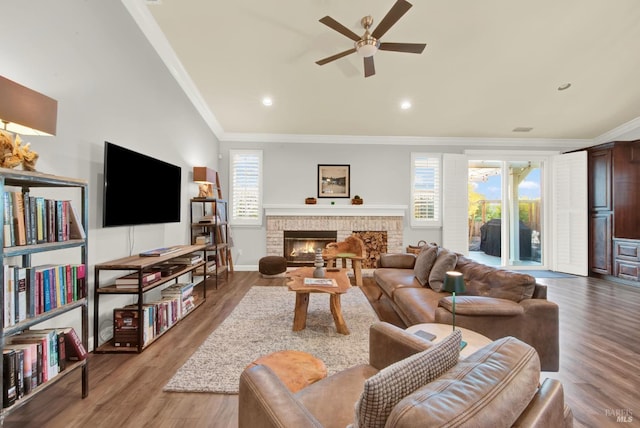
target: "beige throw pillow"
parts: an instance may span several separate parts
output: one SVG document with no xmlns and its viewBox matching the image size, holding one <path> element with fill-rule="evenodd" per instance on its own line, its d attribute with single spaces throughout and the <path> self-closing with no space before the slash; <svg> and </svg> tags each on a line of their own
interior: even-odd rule
<svg viewBox="0 0 640 428">
<path fill-rule="evenodd" d="M 454 270 L 457 263 L 457 254 L 444 248 L 440 248 L 438 255 L 429 275 L 428 283 L 433 290 L 438 292 L 442 291 L 443 284 L 446 272 Z"/>
<path fill-rule="evenodd" d="M 354 428 L 383 428 L 389 415 L 396 404 L 419 388 L 438 378 L 444 373 L 457 364 L 460 352 L 461 334 L 460 330 L 456 330 L 440 342 L 426 350 L 408 357 L 385 368 L 365 381 L 363 392 L 355 407 L 355 415 Z"/>
<path fill-rule="evenodd" d="M 416 258 L 414 266 L 414 274 L 419 283 L 423 286 L 428 285 L 430 273 L 437 257 L 438 252 L 438 248 L 436 245 L 426 244 Z"/>
</svg>

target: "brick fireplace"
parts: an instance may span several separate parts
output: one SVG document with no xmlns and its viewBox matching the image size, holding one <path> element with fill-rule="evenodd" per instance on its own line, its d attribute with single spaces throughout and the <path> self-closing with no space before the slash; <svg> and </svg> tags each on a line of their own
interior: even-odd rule
<svg viewBox="0 0 640 428">
<path fill-rule="evenodd" d="M 386 239 L 386 252 L 403 252 L 403 223 L 406 206 L 380 206 L 362 205 L 358 206 L 344 205 L 337 206 L 327 205 L 265 205 L 267 255 L 283 256 L 284 252 L 284 239 L 285 231 L 336 231 L 336 240 L 341 241 L 354 232 L 364 238 L 383 235 Z"/>
</svg>

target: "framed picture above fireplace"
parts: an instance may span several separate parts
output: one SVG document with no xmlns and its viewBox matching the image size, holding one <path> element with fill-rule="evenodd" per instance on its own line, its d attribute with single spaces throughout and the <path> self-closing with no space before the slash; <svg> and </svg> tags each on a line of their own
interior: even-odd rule
<svg viewBox="0 0 640 428">
<path fill-rule="evenodd" d="M 317 184 L 318 194 L 318 198 L 350 198 L 350 165 L 340 164 L 319 164 L 318 167 Z"/>
</svg>

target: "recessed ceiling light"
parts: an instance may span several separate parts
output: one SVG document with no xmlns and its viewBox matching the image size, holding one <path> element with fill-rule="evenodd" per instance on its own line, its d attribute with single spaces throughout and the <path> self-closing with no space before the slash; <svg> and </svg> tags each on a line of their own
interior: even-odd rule
<svg viewBox="0 0 640 428">
<path fill-rule="evenodd" d="M 568 83 L 568 82 L 561 85 L 558 88 L 557 87 L 558 91 L 563 91 L 570 88 L 571 87 L 571 83 Z"/>
<path fill-rule="evenodd" d="M 410 101 L 403 101 L 401 104 L 401 109 L 406 110 L 410 109 L 412 105 Z"/>
<path fill-rule="evenodd" d="M 267 106 L 271 106 L 273 104 L 273 100 L 269 97 L 264 97 L 262 101 L 263 105 Z"/>
</svg>

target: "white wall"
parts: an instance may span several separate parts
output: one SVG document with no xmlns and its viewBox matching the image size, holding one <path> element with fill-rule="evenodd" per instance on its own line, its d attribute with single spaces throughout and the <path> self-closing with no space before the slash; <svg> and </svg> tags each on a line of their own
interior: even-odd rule
<svg viewBox="0 0 640 428">
<path fill-rule="evenodd" d="M 40 155 L 36 168 L 42 172 L 85 179 L 89 182 L 90 214 L 89 235 L 89 291 L 93 290 L 93 265 L 151 248 L 189 242 L 189 198 L 197 194 L 197 186 L 192 181 L 192 166 L 207 166 L 217 168 L 218 142 L 140 31 L 120 1 L 110 0 L 2 0 L 2 14 L 3 24 L 0 28 L 0 75 L 8 78 L 58 100 L 58 131 L 55 137 L 24 137 Z M 105 140 L 181 166 L 183 183 L 181 223 L 103 229 L 101 225 L 102 208 L 103 148 Z M 140 197 L 144 197 L 146 187 L 153 185 L 152 177 L 147 183 L 130 183 L 139 188 Z M 70 324 L 77 328 L 75 315 L 56 320 L 56 324 Z M 149 209 L 162 209 L 162 201 L 149 200 Z M 101 311 L 109 317 L 111 308 L 101 304 Z"/>
<path fill-rule="evenodd" d="M 413 146 L 324 144 L 268 143 L 221 143 L 223 158 L 221 165 L 223 187 L 228 194 L 228 149 L 263 149 L 264 195 L 264 204 L 304 204 L 305 197 L 317 197 L 317 164 L 350 164 L 351 195 L 359 194 L 367 204 L 410 205 L 410 164 L 412 151 L 441 152 L 461 152 L 463 148 L 436 146 L 427 147 Z M 261 227 L 233 227 L 234 247 L 233 251 L 234 265 L 237 269 L 257 269 L 258 260 L 266 254 L 266 224 Z M 403 239 L 406 244 L 415 244 L 420 240 L 431 242 L 441 242 L 441 228 L 411 229 L 407 211 L 405 219 L 405 229 Z M 329 204 L 332 200 L 337 205 L 351 204 L 349 199 L 330 199 L 320 198 L 317 204 Z"/>
</svg>

